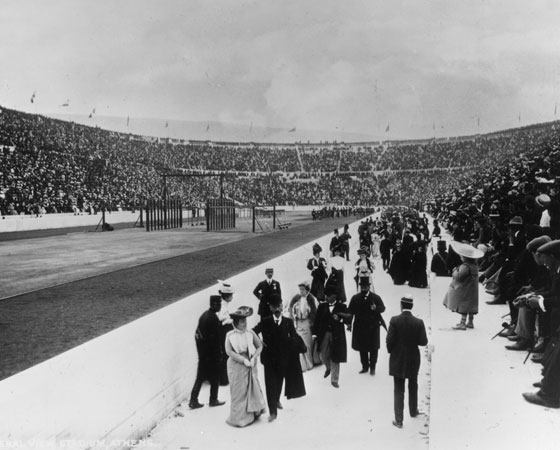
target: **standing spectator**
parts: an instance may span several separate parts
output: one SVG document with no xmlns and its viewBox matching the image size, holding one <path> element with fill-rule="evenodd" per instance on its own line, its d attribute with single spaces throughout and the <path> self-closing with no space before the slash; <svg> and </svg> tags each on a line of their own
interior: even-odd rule
<svg viewBox="0 0 560 450">
<path fill-rule="evenodd" d="M 344 227 L 344 231 L 340 237 L 340 241 L 342 246 L 342 255 L 347 261 L 351 260 L 349 258 L 349 252 L 350 246 L 349 241 L 351 238 L 351 236 L 349 232 L 349 225 L 345 223 Z"/>
<path fill-rule="evenodd" d="M 383 235 L 383 237 L 380 243 L 380 253 L 382 261 L 383 266 L 383 270 L 386 271 L 389 269 L 391 258 L 391 252 L 393 245 L 392 241 L 389 238 L 389 233 L 386 231 Z"/>
<path fill-rule="evenodd" d="M 354 295 L 351 299 L 348 309 L 348 313 L 353 317 L 352 332 L 352 348 L 359 352 L 362 369 L 359 373 L 367 373 L 369 368 L 370 375 L 374 375 L 378 356 L 378 352 L 380 345 L 380 326 L 386 327 L 383 317 L 381 315 L 385 310 L 385 306 L 380 296 L 370 291 L 370 283 L 368 278 L 361 278 L 360 281 L 361 292 Z"/>
<path fill-rule="evenodd" d="M 217 315 L 221 308 L 222 298 L 213 294 L 210 298 L 210 308 L 201 315 L 195 334 L 195 338 L 199 360 L 195 382 L 191 392 L 189 407 L 196 410 L 204 405 L 199 403 L 198 398 L 202 384 L 205 380 L 209 380 L 210 384 L 210 397 L 209 406 L 219 406 L 226 403 L 218 400 L 218 393 L 220 381 L 220 368 L 223 357 L 223 346 L 221 336 L 221 323 Z"/>
<path fill-rule="evenodd" d="M 340 363 L 345 363 L 347 360 L 347 346 L 345 332 L 345 325 L 350 323 L 351 317 L 345 304 L 337 300 L 335 287 L 330 286 L 325 293 L 327 301 L 320 304 L 318 308 L 317 315 L 313 328 L 313 334 L 316 338 L 322 361 L 326 368 L 324 379 L 331 375 L 331 383 L 333 387 L 339 388 L 339 383 Z"/>
<path fill-rule="evenodd" d="M 369 280 L 368 284 L 371 288 L 373 277 L 373 272 L 375 269 L 375 265 L 367 255 L 368 251 L 367 247 L 362 247 L 357 251 L 359 258 L 355 264 L 356 274 L 354 278 L 356 282 L 356 289 L 360 291 L 361 281 L 362 279 L 366 278 Z"/>
<path fill-rule="evenodd" d="M 415 247 L 416 247 L 412 256 L 409 284 L 410 287 L 425 288 L 428 286 L 427 275 L 427 267 L 426 244 L 424 241 L 420 240 L 415 242 Z"/>
<path fill-rule="evenodd" d="M 326 269 L 327 265 L 325 258 L 321 257 L 322 248 L 319 244 L 315 243 L 312 248 L 313 254 L 313 258 L 309 259 L 307 265 L 307 269 L 311 271 L 312 282 L 311 287 L 311 292 L 320 302 L 324 300 L 324 289 L 326 280 L 328 276 Z"/>
<path fill-rule="evenodd" d="M 420 354 L 418 346 L 425 346 L 428 342 L 425 327 L 423 321 L 413 316 L 411 310 L 413 306 L 413 297 L 408 294 L 401 298 L 401 314 L 391 318 L 386 340 L 387 348 L 390 354 L 389 367 L 389 374 L 394 377 L 394 412 L 395 418 L 392 423 L 398 428 L 402 428 L 403 422 L 405 379 L 409 380 L 408 384 L 409 412 L 411 417 L 415 417 L 419 414 L 417 397 L 418 387 L 417 379 L 420 366 Z"/>
<path fill-rule="evenodd" d="M 452 328 L 456 330 L 465 330 L 468 328 L 474 328 L 473 319 L 474 315 L 478 313 L 478 267 L 476 259 L 483 257 L 483 252 L 469 245 L 453 241 L 451 245 L 453 249 L 460 257 L 462 262 L 461 265 L 454 269 L 452 275 L 452 280 L 444 299 L 444 304 L 450 311 L 459 313 L 461 316 L 461 322 Z"/>
<path fill-rule="evenodd" d="M 331 240 L 329 247 L 331 254 L 331 256 L 334 256 L 334 248 L 338 246 L 341 243 L 339 235 L 338 229 L 334 229 L 334 234 Z"/>
<path fill-rule="evenodd" d="M 266 268 L 265 271 L 266 279 L 260 282 L 253 291 L 253 293 L 259 300 L 258 313 L 260 316 L 261 320 L 272 314 L 269 306 L 269 303 L 273 295 L 277 295 L 281 297 L 281 287 L 279 282 L 273 279 L 274 272 L 273 268 Z"/>
<path fill-rule="evenodd" d="M 247 329 L 247 317 L 252 315 L 253 309 L 246 306 L 240 306 L 232 315 L 234 329 L 226 335 L 226 352 L 228 356 L 228 376 L 230 380 L 231 406 L 227 424 L 238 427 L 244 427 L 254 422 L 265 411 L 265 402 L 258 379 L 257 362 L 263 348 L 262 343 L 253 331 Z"/>
<path fill-rule="evenodd" d="M 347 299 L 345 288 L 344 279 L 344 267 L 346 262 L 344 258 L 341 256 L 342 250 L 340 245 L 337 245 L 334 249 L 334 257 L 330 261 L 330 272 L 329 277 L 327 280 L 326 285 L 332 284 L 335 288 L 337 292 L 337 298 L 344 303 L 346 303 Z"/>
<path fill-rule="evenodd" d="M 447 252 L 447 246 L 446 241 L 442 240 L 437 240 L 437 253 L 433 257 L 431 263 L 431 272 L 434 272 L 436 276 L 445 277 L 450 276 L 449 270 L 447 264 L 448 253 Z"/>
</svg>

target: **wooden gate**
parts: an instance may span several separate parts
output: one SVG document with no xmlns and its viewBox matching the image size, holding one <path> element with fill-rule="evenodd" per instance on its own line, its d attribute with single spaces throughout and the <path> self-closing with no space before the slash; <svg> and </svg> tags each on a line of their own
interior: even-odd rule
<svg viewBox="0 0 560 450">
<path fill-rule="evenodd" d="M 234 201 L 231 199 L 220 198 L 216 199 L 207 199 L 206 215 L 207 231 L 216 231 L 235 228 L 236 210 Z"/>
<path fill-rule="evenodd" d="M 170 198 L 172 199 L 162 200 L 150 199 L 146 201 L 146 221 L 146 231 L 150 231 L 166 229 L 182 228 L 183 223 L 182 206 L 181 201 L 177 198 Z"/>
</svg>

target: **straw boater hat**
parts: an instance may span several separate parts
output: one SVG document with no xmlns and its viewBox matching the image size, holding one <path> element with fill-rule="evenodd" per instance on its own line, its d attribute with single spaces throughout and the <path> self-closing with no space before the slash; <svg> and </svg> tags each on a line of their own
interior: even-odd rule
<svg viewBox="0 0 560 450">
<path fill-rule="evenodd" d="M 253 313 L 253 308 L 252 308 L 248 306 L 240 306 L 235 312 L 231 313 L 230 312 L 230 317 L 235 318 L 242 318 L 251 316 Z"/>
<path fill-rule="evenodd" d="M 217 280 L 220 284 L 219 293 L 224 294 L 233 294 L 234 292 L 233 288 L 232 288 L 231 284 L 228 283 L 222 280 Z"/>
<path fill-rule="evenodd" d="M 413 304 L 413 298 L 412 294 L 408 294 L 408 292 L 406 295 L 405 293 L 401 299 L 401 303 L 412 306 Z"/>
<path fill-rule="evenodd" d="M 456 253 L 460 255 L 468 258 L 475 259 L 481 258 L 485 255 L 482 251 L 468 244 L 461 243 L 454 241 L 450 243 L 450 245 Z"/>
<path fill-rule="evenodd" d="M 540 206 L 544 208 L 548 207 L 549 206 L 551 202 L 551 198 L 546 194 L 541 194 L 536 197 L 536 203 Z"/>
</svg>

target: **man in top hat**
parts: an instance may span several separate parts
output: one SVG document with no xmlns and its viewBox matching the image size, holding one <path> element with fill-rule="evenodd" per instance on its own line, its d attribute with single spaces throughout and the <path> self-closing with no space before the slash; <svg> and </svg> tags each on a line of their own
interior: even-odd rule
<svg viewBox="0 0 560 450">
<path fill-rule="evenodd" d="M 338 229 L 334 229 L 334 234 L 331 240 L 329 247 L 331 254 L 331 256 L 334 256 L 334 249 L 340 245 L 341 243 Z"/>
<path fill-rule="evenodd" d="M 349 241 L 351 238 L 351 236 L 349 232 L 349 225 L 345 223 L 343 232 L 340 236 L 339 240 L 341 245 L 342 251 L 342 256 L 345 257 L 348 262 L 349 260 L 349 252 L 350 246 Z"/>
<path fill-rule="evenodd" d="M 378 356 L 378 352 L 380 345 L 380 326 L 386 327 L 383 317 L 381 315 L 385 310 L 385 306 L 380 296 L 370 291 L 370 283 L 369 278 L 360 278 L 360 284 L 361 292 L 356 294 L 351 298 L 348 309 L 348 313 L 352 316 L 353 320 L 352 331 L 352 348 L 359 352 L 362 369 L 359 373 L 367 373 L 369 368 L 370 375 L 374 375 Z"/>
<path fill-rule="evenodd" d="M 283 409 L 280 400 L 284 380 L 286 377 L 286 396 L 291 399 L 305 395 L 305 388 L 303 382 L 303 376 L 298 354 L 294 347 L 294 340 L 298 339 L 296 330 L 292 319 L 282 315 L 283 305 L 281 297 L 277 294 L 273 294 L 268 304 L 272 314 L 265 317 L 252 329 L 257 334 L 261 334 L 264 346 L 261 355 L 261 361 L 264 367 L 266 396 L 269 410 L 269 423 L 277 418 L 278 409 Z"/>
<path fill-rule="evenodd" d="M 552 275 L 552 284 L 550 289 L 546 294 L 532 296 L 527 301 L 527 305 L 545 312 L 545 322 L 549 323 L 548 327 L 552 332 L 552 336 L 545 350 L 543 376 L 539 391 L 535 393 L 523 393 L 523 397 L 529 402 L 547 407 L 560 408 L 560 322 L 559 318 L 560 308 L 560 240 L 554 240 L 539 247 L 537 251 L 544 256 L 546 265 Z"/>
<path fill-rule="evenodd" d="M 207 379 L 210 383 L 210 406 L 219 406 L 226 403 L 218 400 L 218 393 L 220 381 L 221 367 L 221 363 L 223 359 L 223 345 L 221 329 L 221 323 L 217 315 L 221 308 L 222 297 L 218 295 L 212 295 L 210 298 L 210 308 L 201 315 L 199 319 L 198 326 L 195 333 L 195 338 L 198 355 L 198 364 L 197 373 L 194 385 L 192 389 L 189 404 L 190 409 L 197 409 L 204 405 L 199 403 L 198 398 L 202 384 Z"/>
<path fill-rule="evenodd" d="M 312 281 L 311 288 L 311 292 L 320 302 L 324 300 L 324 291 L 325 283 L 328 277 L 327 268 L 327 263 L 326 259 L 320 256 L 322 248 L 319 244 L 315 243 L 312 248 L 313 254 L 313 258 L 309 259 L 307 265 L 307 269 L 311 271 Z"/>
<path fill-rule="evenodd" d="M 405 294 L 401 299 L 401 314 L 391 318 L 386 341 L 388 352 L 390 353 L 389 368 L 390 375 L 394 377 L 394 409 L 395 419 L 392 424 L 401 429 L 403 425 L 405 378 L 409 380 L 408 384 L 409 412 L 411 417 L 415 417 L 419 414 L 417 397 L 418 387 L 417 379 L 420 366 L 420 354 L 418 346 L 425 346 L 428 342 L 425 327 L 422 320 L 413 316 L 411 310 L 413 306 L 413 297 L 409 294 Z"/>
<path fill-rule="evenodd" d="M 281 287 L 279 282 L 273 279 L 274 269 L 269 267 L 265 269 L 266 279 L 258 283 L 258 284 L 252 293 L 259 299 L 258 313 L 262 319 L 272 314 L 269 305 L 269 303 L 273 295 L 277 295 L 281 297 Z"/>
<path fill-rule="evenodd" d="M 431 272 L 434 272 L 436 276 L 445 277 L 450 276 L 450 272 L 447 263 L 448 254 L 446 241 L 442 240 L 437 240 L 437 253 L 432 257 L 431 266 Z"/>
<path fill-rule="evenodd" d="M 324 375 L 326 379 L 330 374 L 332 387 L 339 388 L 339 379 L 340 363 L 345 363 L 347 360 L 347 346 L 345 332 L 345 326 L 351 322 L 351 315 L 348 314 L 346 305 L 337 299 L 337 294 L 334 286 L 330 285 L 325 289 L 326 301 L 319 304 L 315 320 L 312 329 L 312 333 L 316 340 L 321 359 L 326 368 Z"/>
</svg>

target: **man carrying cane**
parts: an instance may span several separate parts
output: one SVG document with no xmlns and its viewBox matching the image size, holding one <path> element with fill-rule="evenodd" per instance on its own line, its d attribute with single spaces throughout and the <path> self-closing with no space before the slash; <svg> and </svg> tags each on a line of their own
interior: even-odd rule
<svg viewBox="0 0 560 450">
<path fill-rule="evenodd" d="M 403 422 L 405 379 L 409 378 L 409 412 L 411 417 L 416 417 L 419 413 L 417 405 L 417 394 L 418 388 L 417 379 L 420 366 L 420 354 L 418 346 L 425 346 L 428 342 L 425 327 L 423 321 L 413 316 L 411 310 L 413 306 L 413 298 L 409 293 L 401 298 L 401 314 L 391 318 L 386 340 L 387 348 L 390 354 L 389 369 L 390 375 L 394 377 L 394 410 L 395 418 L 392 423 L 398 428 L 402 428 Z"/>
</svg>

